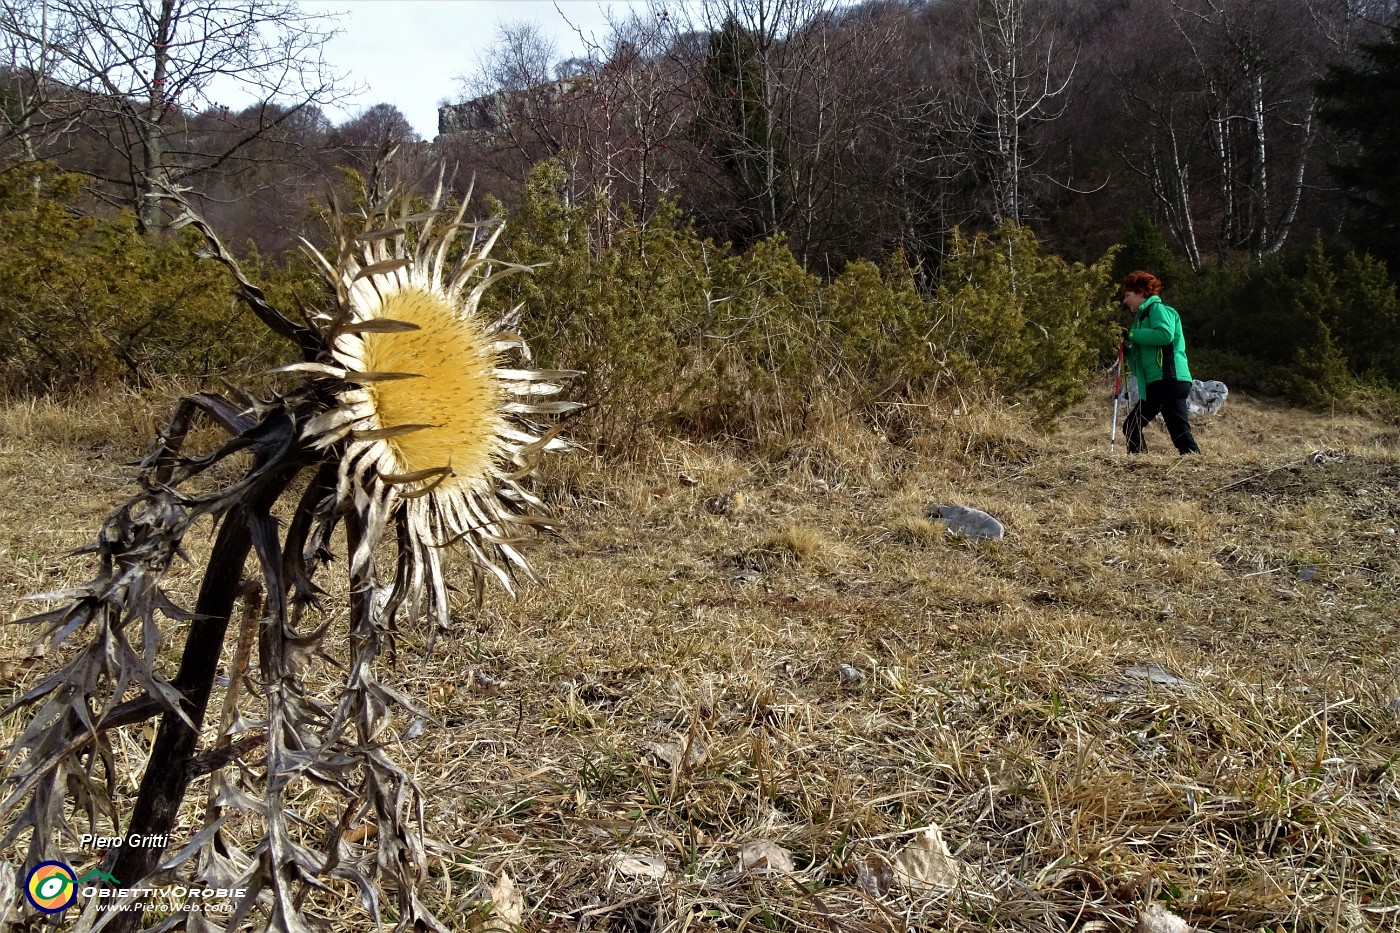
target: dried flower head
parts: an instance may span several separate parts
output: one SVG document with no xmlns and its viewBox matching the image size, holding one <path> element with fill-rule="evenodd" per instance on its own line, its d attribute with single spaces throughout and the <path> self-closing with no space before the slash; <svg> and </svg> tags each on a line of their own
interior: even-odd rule
<svg viewBox="0 0 1400 933">
<path fill-rule="evenodd" d="M 578 406 L 555 398 L 573 372 L 534 370 L 512 314 L 491 320 L 481 312 L 481 295 L 496 278 L 520 269 L 488 258 L 501 223 L 463 223 L 464 210 L 441 212 L 441 183 L 426 210 L 415 213 L 388 196 L 364 211 L 358 230 L 336 213 L 337 240 L 318 259 L 331 287 L 331 307 L 300 322 L 283 315 L 246 276 L 207 223 L 170 192 L 238 284 L 238 295 L 267 326 L 296 345 L 304 362 L 285 368 L 306 378 L 267 402 L 198 393 L 182 400 L 142 469 L 142 493 L 114 513 L 91 548 L 101 569 L 87 584 L 46 597 L 63 604 L 29 619 L 58 643 L 81 633 L 87 640 L 65 665 L 19 701 L 37 712 L 3 760 L 8 782 L 0 810 L 9 825 L 0 845 L 30 836 L 27 868 L 64 856 L 60 841 L 82 833 L 168 836 L 192 780 L 210 774 L 205 824 L 166 867 L 157 848 L 125 847 L 109 855 L 103 869 L 134 887 L 198 853 L 190 872 L 205 885 L 244 890 L 227 928 L 259 914 L 265 927 L 300 932 L 303 893 L 334 878 L 357 885 L 364 908 L 379 921 L 381 896 L 393 893 L 400 928 L 447 929 L 421 897 L 429 881 L 421 795 L 411 774 L 384 753 L 385 738 L 400 728 L 405 741 L 422 733 L 428 713 L 378 676 L 403 603 L 416 618 L 426 607 L 440 629 L 449 614 L 442 555 L 451 544 L 465 545 L 478 594 L 489 575 L 511 590 L 517 575 L 534 576 L 515 545 L 523 532 L 548 521 L 543 502 L 524 485 L 540 453 L 571 446 L 543 421 Z M 187 533 L 206 515 L 217 519 L 215 539 L 194 607 L 179 606 L 163 585 Z M 131 778 L 114 765 L 112 733 L 159 716 L 161 721 L 127 826 L 118 804 Z M 329 613 L 308 625 L 341 526 L 348 548 L 349 616 Z M 229 440 L 200 457 L 182 452 L 195 417 L 206 417 L 229 433 Z M 307 680 L 307 658 L 338 654 L 344 684 L 314 691 Z M 228 664 L 221 725 L 210 742 L 202 724 L 221 664 Z M 173 621 L 189 623 L 178 672 L 172 680 L 163 661 Z M 252 451 L 250 464 L 239 480 L 221 485 L 209 468 L 242 451 Z M 245 606 L 232 660 L 224 649 L 235 605 Z M 349 837 L 350 816 L 373 819 L 374 839 Z M 299 498 L 284 528 L 274 516 L 274 506 L 300 488 Z M 256 641 L 259 690 L 240 693 Z M 131 910 L 109 923 L 113 930 L 133 931 L 143 914 Z M 381 579 L 379 554 L 394 551 L 392 581 Z M 259 841 L 242 849 L 230 839 L 233 830 Z M 261 767 L 224 767 L 258 753 Z M 253 553 L 260 577 L 241 573 Z"/>
<path fill-rule="evenodd" d="M 411 597 L 415 614 L 425 595 L 440 624 L 447 619 L 447 597 L 440 556 L 444 547 L 461 541 L 469 550 L 478 594 L 487 571 L 511 591 L 515 571 L 534 576 L 515 546 L 523 526 L 544 523 L 543 503 L 520 484 L 539 454 L 571 445 L 531 421 L 532 416 L 564 413 L 579 403 L 550 400 L 574 372 L 528 369 L 529 349 L 514 331 L 515 314 L 489 322 L 480 312 L 480 296 L 493 281 L 520 268 L 487 259 L 500 225 L 478 245 L 483 225 L 463 225 L 460 213 L 438 233 L 429 221 L 410 247 L 404 225 L 368 229 L 352 243 L 343 243 L 338 264 L 312 249 L 335 289 L 339 304 L 329 332 L 333 365 L 291 367 L 323 372 L 346 381 L 335 407 L 311 420 L 306 434 L 322 447 L 349 438 L 339 472 L 338 501 L 361 512 L 367 532 L 352 558 L 352 570 L 364 567 L 390 518 L 400 515 L 414 566 Z M 471 232 L 459 257 L 452 252 L 459 230 Z"/>
</svg>

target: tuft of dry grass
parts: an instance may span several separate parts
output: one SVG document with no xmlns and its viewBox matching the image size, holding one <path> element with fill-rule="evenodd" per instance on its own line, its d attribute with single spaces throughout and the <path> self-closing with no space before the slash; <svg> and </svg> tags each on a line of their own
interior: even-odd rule
<svg viewBox="0 0 1400 933">
<path fill-rule="evenodd" d="M 50 396 L 13 398 L 0 398 L 0 434 L 14 444 L 24 444 L 33 449 L 75 450 L 85 448 L 99 450 L 124 449 L 149 443 L 157 427 L 156 413 L 150 396 L 137 395 L 123 388 L 112 395 L 94 395 L 86 400 L 58 399 Z M 106 417 L 86 416 L 84 411 L 104 407 Z"/>
<path fill-rule="evenodd" d="M 893 540 L 899 544 L 919 546 L 927 546 L 941 541 L 947 533 L 946 527 L 942 522 L 930 520 L 917 515 L 899 514 L 889 520 L 889 529 Z"/>
<path fill-rule="evenodd" d="M 531 556 L 549 587 L 457 606 L 457 632 L 426 659 L 411 632 L 390 678 L 432 714 L 421 738 L 400 722 L 397 741 L 429 798 L 431 897 L 448 915 L 485 917 L 505 875 L 522 898 L 525 930 L 1097 930 L 1129 927 L 1148 904 L 1158 902 L 1194 925 L 1222 931 L 1395 929 L 1400 923 L 1400 634 L 1393 624 L 1400 582 L 1400 430 L 1361 411 L 1316 414 L 1234 396 L 1219 417 L 1197 421 L 1203 457 L 1177 458 L 1157 425 L 1146 456 L 1108 455 L 1106 406 L 1085 405 L 1044 436 L 1006 405 L 967 410 L 934 404 L 901 413 L 897 433 L 829 412 L 809 437 L 748 451 L 663 439 L 626 465 L 580 456 L 553 464 L 543 488 L 559 511 L 564 533 L 538 542 Z M 130 475 L 111 465 L 132 439 L 101 434 L 106 409 L 87 401 L 41 414 L 71 427 L 2 434 L 0 464 L 9 476 L 0 526 L 0 591 L 8 619 L 28 611 L 18 597 L 81 579 L 84 562 L 58 556 L 89 538 Z M 960 868 L 953 888 L 900 885 L 891 868 L 934 825 Z M 979 544 L 945 536 L 923 511 L 930 503 L 976 506 L 1004 522 L 1007 538 Z M 30 657 L 24 631 L 0 630 L 7 700 L 33 684 L 58 658 Z M 762 841 L 791 854 L 791 874 L 744 870 L 740 851 Z M 367 922 L 349 903 L 317 893 L 307 907 L 351 930 Z M 119 754 L 139 764 L 150 739 L 139 728 L 125 732 Z M 705 502 L 736 491 L 745 506 L 718 515 Z M 343 623 L 344 592 L 327 594 L 331 627 Z M 0 427 L 42 416 L 0 407 Z M 173 596 L 189 600 L 198 580 L 172 579 Z M 186 836 L 202 811 L 201 799 L 189 806 Z M 94 855 L 75 848 L 71 859 L 85 870 Z"/>
<path fill-rule="evenodd" d="M 829 543 L 821 531 L 811 526 L 799 524 L 785 527 L 747 552 L 747 558 L 755 564 L 755 570 L 769 570 L 781 565 L 809 562 L 828 549 Z"/>
</svg>

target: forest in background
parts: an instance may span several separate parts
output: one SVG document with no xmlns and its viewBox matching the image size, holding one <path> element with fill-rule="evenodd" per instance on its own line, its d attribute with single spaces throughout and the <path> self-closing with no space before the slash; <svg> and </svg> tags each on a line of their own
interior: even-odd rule
<svg viewBox="0 0 1400 933">
<path fill-rule="evenodd" d="M 344 90 L 317 53 L 335 22 L 274 0 L 3 0 L 3 123 L 0 127 L 0 375 L 11 390 L 46 391 L 113 378 L 139 382 L 164 373 L 209 376 L 270 362 L 268 345 L 162 210 L 161 189 L 182 188 L 281 302 L 314 306 L 320 288 L 296 241 L 325 242 L 327 188 L 348 206 L 363 195 L 379 156 L 396 147 L 395 170 L 406 186 L 427 192 L 446 163 L 452 192 L 512 220 L 498 257 L 542 266 L 503 290 L 499 301 L 526 301 L 527 331 L 545 363 L 582 368 L 594 439 L 616 444 L 641 426 L 738 435 L 802 431 L 815 399 L 832 393 L 887 422 L 901 401 L 937 393 L 995 393 L 1026 404 L 1046 423 L 1076 401 L 1116 340 L 1114 283 L 1133 267 L 1157 271 L 1186 322 L 1196 375 L 1314 405 L 1400 385 L 1400 306 L 1389 271 L 1400 259 L 1393 204 L 1394 105 L 1400 94 L 1400 29 L 1390 0 L 902 0 L 844 5 L 825 0 L 709 0 L 684 10 L 663 4 L 621 20 L 581 57 L 562 58 L 536 27 L 507 26 L 443 119 L 459 129 L 425 142 L 393 106 L 378 104 L 337 126 L 323 115 Z M 237 78 L 266 101 L 235 113 L 208 101 L 213 77 Z"/>
</svg>

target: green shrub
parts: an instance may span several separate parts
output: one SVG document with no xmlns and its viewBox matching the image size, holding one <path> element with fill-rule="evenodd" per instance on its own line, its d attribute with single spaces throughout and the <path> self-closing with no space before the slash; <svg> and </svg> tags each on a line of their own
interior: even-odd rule
<svg viewBox="0 0 1400 933">
<path fill-rule="evenodd" d="M 1348 397 L 1362 381 L 1387 389 L 1400 389 L 1400 301 L 1384 264 L 1366 255 L 1330 255 L 1319 237 L 1307 246 L 1276 256 L 1257 266 L 1207 268 L 1179 293 L 1175 302 L 1185 322 L 1194 375 L 1221 379 L 1239 388 L 1279 396 L 1298 404 L 1329 405 Z"/>
<path fill-rule="evenodd" d="M 746 252 L 734 258 L 716 282 L 720 299 L 719 339 L 711 348 L 717 355 L 717 391 L 713 403 L 726 435 L 751 439 L 768 432 L 795 434 L 807 429 L 815 403 L 821 394 L 837 391 L 838 380 L 830 365 L 833 353 L 829 326 L 815 313 L 820 301 L 821 281 L 802 267 L 782 237 L 761 240 Z"/>
<path fill-rule="evenodd" d="M 1339 318 L 1334 324 L 1334 331 L 1351 370 L 1356 376 L 1385 384 L 1394 389 L 1400 389 L 1400 298 L 1383 262 L 1368 255 L 1349 252 L 1343 260 L 1337 278 L 1337 289 L 1340 301 Z"/>
<path fill-rule="evenodd" d="M 195 258 L 196 238 L 192 231 L 174 240 L 140 237 L 129 213 L 105 220 L 78 215 L 68 207 L 79 191 L 79 179 L 32 164 L 0 173 L 0 378 L 11 388 L 44 389 L 116 379 L 140 383 L 156 375 L 212 375 L 240 366 L 273 362 L 273 344 L 263 327 L 232 301 L 228 279 L 217 265 Z"/>
<path fill-rule="evenodd" d="M 694 409 L 697 399 L 714 388 L 713 352 L 708 345 L 724 333 L 712 286 L 713 266 L 727 261 L 723 253 L 699 239 L 665 206 L 646 224 L 628 220 L 620 224 L 605 247 L 595 240 L 586 221 L 593 212 L 591 205 L 566 204 L 559 192 L 564 177 L 557 167 L 546 163 L 532 170 L 522 200 L 494 254 L 502 260 L 538 266 L 532 275 L 511 277 L 487 293 L 498 312 L 520 305 L 523 316 L 522 328 L 543 365 L 584 371 L 573 394 L 593 406 L 585 429 L 602 445 L 625 446 L 637 435 Z"/>
<path fill-rule="evenodd" d="M 982 383 L 1031 406 L 1041 423 L 1048 423 L 1085 396 L 1086 380 L 1099 356 L 1116 338 L 1113 307 L 1108 297 L 1112 292 L 1112 252 L 1090 266 L 1067 262 L 1053 255 L 1043 255 L 1031 230 L 1008 223 L 993 233 L 969 238 L 954 230 L 952 250 L 941 271 L 937 295 L 939 323 L 933 334 L 936 342 L 947 349 L 951 367 L 966 380 Z"/>
<path fill-rule="evenodd" d="M 1344 315 L 1343 301 L 1337 287 L 1337 278 L 1318 238 L 1306 254 L 1304 269 L 1297 282 L 1291 302 L 1291 316 L 1297 340 L 1285 382 L 1285 393 L 1289 398 L 1308 404 L 1331 404 L 1346 398 L 1354 388 L 1346 359 L 1333 338 L 1333 327 L 1339 325 Z"/>
<path fill-rule="evenodd" d="M 855 260 L 822 292 L 822 310 L 834 333 L 834 346 L 842 371 L 867 401 L 917 394 L 931 388 L 942 367 L 932 340 L 936 317 L 934 306 L 919 293 L 914 274 L 902 252 L 896 252 L 882 268 L 867 260 Z"/>
<path fill-rule="evenodd" d="M 645 223 L 625 217 L 602 235 L 593 225 L 598 205 L 565 202 L 560 169 L 548 164 L 535 167 L 495 255 L 502 260 L 536 266 L 533 275 L 510 278 L 489 293 L 498 312 L 523 306 L 522 328 L 545 366 L 584 370 L 574 393 L 593 407 L 575 433 L 603 448 L 628 450 L 643 434 L 666 430 L 747 440 L 798 435 L 809 429 L 820 402 L 833 400 L 853 413 L 881 422 L 885 404 L 933 391 L 952 363 L 960 380 L 1024 399 L 1046 423 L 1077 401 L 1098 354 L 1112 342 L 1109 269 L 1111 256 L 1089 267 L 1042 255 L 1031 232 L 1013 227 L 970 240 L 959 237 L 936 301 L 919 294 L 914 275 L 900 253 L 882 265 L 856 260 L 828 284 L 806 271 L 780 236 L 761 240 L 739 255 L 699 237 L 666 205 Z"/>
</svg>

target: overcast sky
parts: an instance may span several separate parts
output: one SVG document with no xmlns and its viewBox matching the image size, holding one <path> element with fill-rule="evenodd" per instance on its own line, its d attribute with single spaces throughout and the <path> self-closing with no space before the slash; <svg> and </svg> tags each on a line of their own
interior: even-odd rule
<svg viewBox="0 0 1400 933">
<path fill-rule="evenodd" d="M 608 8 L 625 15 L 629 6 L 644 7 L 642 0 L 300 0 L 301 9 L 310 13 L 339 13 L 341 34 L 328 43 L 325 55 L 336 69 L 350 73 L 351 82 L 368 88 L 342 112 L 327 111 L 327 116 L 336 124 L 377 103 L 391 103 L 399 108 L 422 137 L 429 140 L 437 135 L 437 107 L 443 99 L 459 100 L 461 92 L 460 76 L 474 72 L 480 54 L 494 41 L 498 24 L 527 22 L 538 23 L 552 37 L 562 57 L 584 53 L 585 46 L 569 22 L 597 40 L 606 35 Z"/>
</svg>

